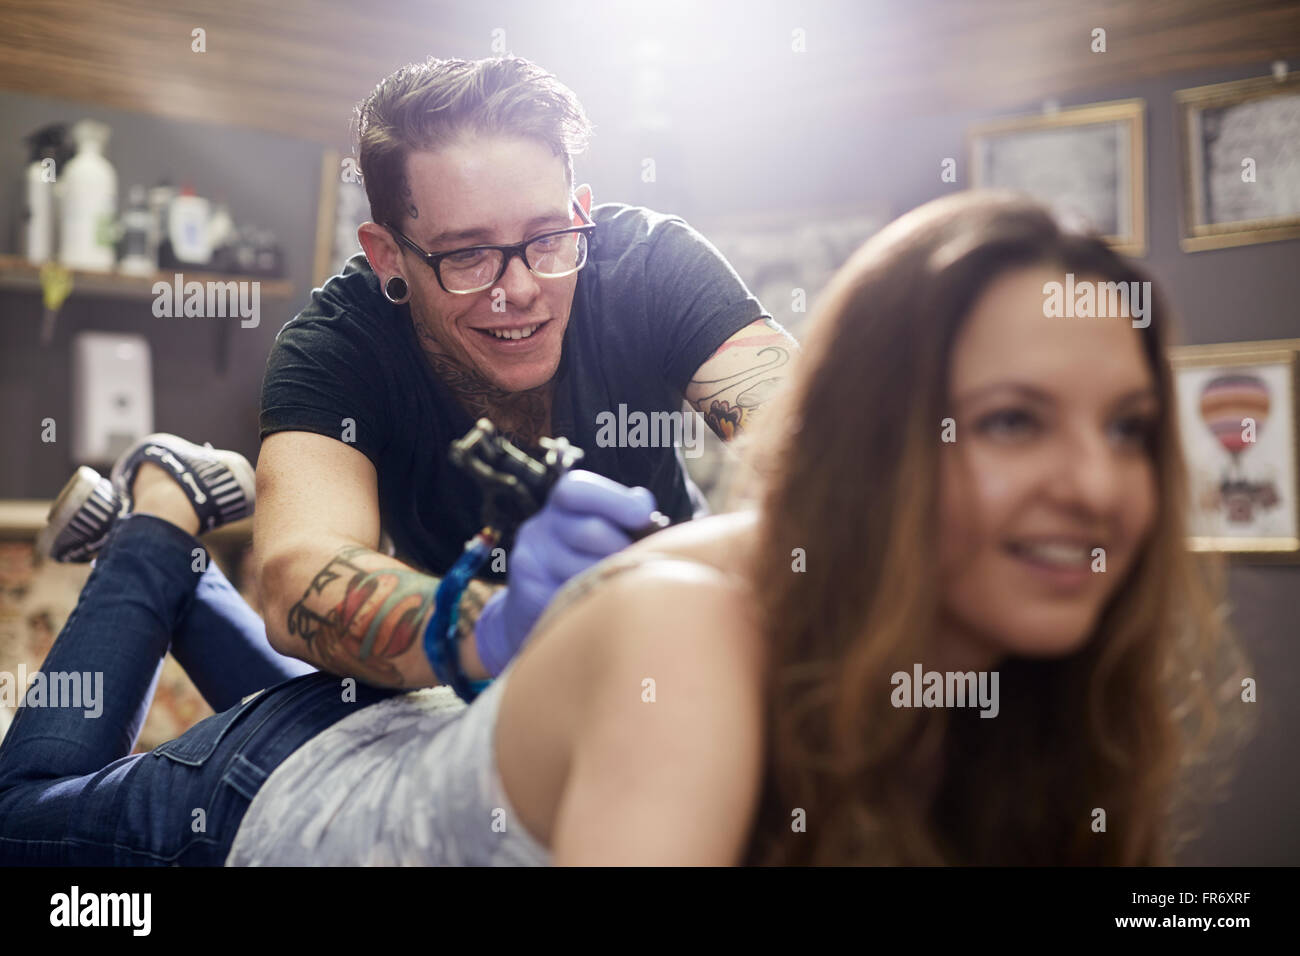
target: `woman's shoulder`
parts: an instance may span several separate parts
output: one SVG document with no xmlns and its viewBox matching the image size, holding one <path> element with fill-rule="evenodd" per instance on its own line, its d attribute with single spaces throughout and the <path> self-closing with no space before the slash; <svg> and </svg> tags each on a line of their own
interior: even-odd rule
<svg viewBox="0 0 1300 956">
<path fill-rule="evenodd" d="M 662 557 L 691 561 L 710 567 L 749 583 L 749 560 L 757 531 L 758 515 L 756 511 L 748 510 L 710 516 L 680 523 L 639 541 L 619 553 L 634 561 L 638 555 Z"/>
<path fill-rule="evenodd" d="M 536 625 L 535 635 L 599 591 L 602 596 L 603 611 L 616 611 L 622 624 L 641 610 L 660 608 L 649 617 L 661 620 L 670 608 L 712 600 L 742 607 L 747 603 L 750 581 L 746 570 L 753 524 L 752 516 L 743 513 L 702 518 L 658 532 L 601 561 L 569 581 L 557 593 Z"/>
<path fill-rule="evenodd" d="M 668 528 L 606 559 L 569 581 L 552 601 L 510 667 L 509 683 L 502 696 L 496 734 L 500 775 L 519 812 L 530 815 L 532 831 L 547 837 L 572 758 L 573 741 L 592 727 L 590 716 L 597 695 L 628 693 L 637 706 L 663 698 L 660 728 L 684 722 L 688 733 L 700 733 L 700 726 L 757 727 L 763 687 L 762 640 L 743 581 L 699 556 Z M 713 766 L 736 764 L 737 779 L 746 773 L 744 757 L 759 750 L 728 739 Z"/>
</svg>

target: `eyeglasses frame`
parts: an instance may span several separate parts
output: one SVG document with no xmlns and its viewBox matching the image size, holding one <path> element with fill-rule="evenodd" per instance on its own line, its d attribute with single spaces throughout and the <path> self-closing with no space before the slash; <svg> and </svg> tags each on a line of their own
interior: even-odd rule
<svg viewBox="0 0 1300 956">
<path fill-rule="evenodd" d="M 401 242 L 414 252 L 434 271 L 435 277 L 443 291 L 453 295 L 467 295 L 476 294 L 497 285 L 505 274 L 516 255 L 520 258 L 530 273 L 542 279 L 563 278 L 580 271 L 583 266 L 558 276 L 547 276 L 534 272 L 523 252 L 526 246 L 539 240 L 557 235 L 576 233 L 586 236 L 589 247 L 596 230 L 596 225 L 577 200 L 573 199 L 571 204 L 585 222 L 583 226 L 573 226 L 540 234 L 522 242 L 513 244 L 483 244 L 465 247 L 438 253 L 430 253 L 422 248 L 391 223 L 385 223 L 385 227 Z M 441 260 L 453 255 L 480 250 L 501 250 L 504 255 L 499 273 L 492 281 L 476 289 L 464 291 L 449 290 L 443 282 L 440 271 Z"/>
</svg>

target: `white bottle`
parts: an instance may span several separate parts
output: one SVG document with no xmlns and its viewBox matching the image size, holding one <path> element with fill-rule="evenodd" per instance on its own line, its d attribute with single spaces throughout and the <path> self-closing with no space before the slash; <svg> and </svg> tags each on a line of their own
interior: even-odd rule
<svg viewBox="0 0 1300 956">
<path fill-rule="evenodd" d="M 207 239 L 210 251 L 214 253 L 232 241 L 235 234 L 235 226 L 225 203 L 221 202 L 216 205 L 212 212 L 208 225 L 208 235 Z"/>
<path fill-rule="evenodd" d="M 37 130 L 27 137 L 31 160 L 26 170 L 23 224 L 22 252 L 30 262 L 40 264 L 49 261 L 55 257 L 56 212 L 55 187 L 60 170 L 57 165 L 68 157 L 64 155 L 67 133 L 65 126 L 56 123 Z"/>
<path fill-rule="evenodd" d="M 183 186 L 180 194 L 171 201 L 168 213 L 168 235 L 175 258 L 185 265 L 206 265 L 210 262 L 212 250 L 209 241 L 210 202 L 205 198 L 196 196 L 191 186 Z"/>
<path fill-rule="evenodd" d="M 57 190 L 60 206 L 60 262 L 69 268 L 108 271 L 112 269 L 115 259 L 113 246 L 116 215 L 117 175 L 103 153 L 110 133 L 106 124 L 83 119 L 72 126 L 71 133 L 77 151 L 60 175 Z"/>
<path fill-rule="evenodd" d="M 53 257 L 54 217 L 54 182 L 51 178 L 53 157 L 42 157 L 30 162 L 26 174 L 26 192 L 24 234 L 24 252 L 27 259 L 34 263 L 45 263 Z"/>
</svg>

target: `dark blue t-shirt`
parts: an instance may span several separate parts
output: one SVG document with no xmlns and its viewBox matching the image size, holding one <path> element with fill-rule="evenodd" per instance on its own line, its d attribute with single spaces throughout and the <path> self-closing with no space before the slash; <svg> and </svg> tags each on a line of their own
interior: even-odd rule
<svg viewBox="0 0 1300 956">
<path fill-rule="evenodd" d="M 680 411 L 686 385 L 705 360 L 735 332 L 767 314 L 715 247 L 680 218 L 622 204 L 601 204 L 591 210 L 597 226 L 585 267 L 579 272 L 554 389 L 552 430 L 586 452 L 579 466 L 629 486 L 642 485 L 653 491 L 660 510 L 678 522 L 703 511 L 703 499 L 685 472 L 680 447 L 600 447 L 596 441 L 599 413 L 618 413 L 620 404 L 643 413 Z M 476 484 L 448 461 L 449 444 L 472 428 L 473 421 L 431 367 L 417 341 L 408 307 L 388 303 L 364 256 L 359 255 L 313 295 L 309 306 L 280 330 L 269 357 L 262 393 L 260 435 L 289 430 L 307 431 L 345 440 L 346 418 L 354 423 L 347 437 L 377 468 L 381 524 L 393 541 L 399 557 L 435 574 L 444 574 L 481 526 L 482 496 Z"/>
</svg>

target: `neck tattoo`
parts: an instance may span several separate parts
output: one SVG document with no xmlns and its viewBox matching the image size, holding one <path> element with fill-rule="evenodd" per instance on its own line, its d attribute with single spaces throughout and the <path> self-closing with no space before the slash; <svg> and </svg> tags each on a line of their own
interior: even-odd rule
<svg viewBox="0 0 1300 956">
<path fill-rule="evenodd" d="M 439 353 L 426 349 L 426 355 L 436 374 L 456 396 L 461 405 L 472 418 L 486 417 L 513 442 L 536 448 L 539 439 L 549 432 L 549 382 L 535 388 L 518 392 L 510 392 L 497 387 L 470 370 Z"/>
</svg>

